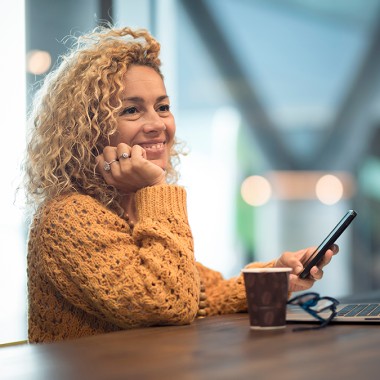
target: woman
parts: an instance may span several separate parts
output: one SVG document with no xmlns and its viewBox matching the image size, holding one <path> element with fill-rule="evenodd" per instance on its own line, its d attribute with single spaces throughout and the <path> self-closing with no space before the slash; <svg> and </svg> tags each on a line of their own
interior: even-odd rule
<svg viewBox="0 0 380 380">
<path fill-rule="evenodd" d="M 185 189 L 173 184 L 176 179 L 175 162 L 178 156 L 178 145 L 175 139 L 175 123 L 161 73 L 159 55 L 160 45 L 146 30 L 119 29 L 100 29 L 79 39 L 78 44 L 62 61 L 59 67 L 48 76 L 36 97 L 31 118 L 33 125 L 29 139 L 26 164 L 26 186 L 29 203 L 37 206 L 30 232 L 28 250 L 29 342 L 49 342 L 141 326 L 191 323 L 196 316 L 235 312 L 247 310 L 242 276 L 225 281 L 220 274 L 197 263 L 194 257 L 192 233 L 188 224 Z M 288 266 L 293 268 L 289 291 L 306 289 L 323 276 L 322 268 L 338 250 L 334 247 L 319 266 L 312 269 L 312 278 L 301 280 L 296 276 L 302 269 L 302 262 L 311 254 L 312 249 L 284 253 L 279 259 L 266 263 L 253 263 L 249 265 L 263 267 Z"/>
</svg>

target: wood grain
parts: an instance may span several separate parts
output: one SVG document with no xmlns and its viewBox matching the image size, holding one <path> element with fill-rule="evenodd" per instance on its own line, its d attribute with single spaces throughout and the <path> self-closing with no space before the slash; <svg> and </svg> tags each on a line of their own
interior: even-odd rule
<svg viewBox="0 0 380 380">
<path fill-rule="evenodd" d="M 0 379 L 52 380 L 101 379 L 251 379 L 290 379 L 361 379 L 378 378 L 380 371 L 380 325 L 353 325 L 335 324 L 321 330 L 293 332 L 294 324 L 288 324 L 286 329 L 268 332 L 249 330 L 248 314 L 236 314 L 198 319 L 192 325 L 175 327 L 160 327 L 130 330 L 57 343 L 8 347 L 0 349 Z"/>
</svg>

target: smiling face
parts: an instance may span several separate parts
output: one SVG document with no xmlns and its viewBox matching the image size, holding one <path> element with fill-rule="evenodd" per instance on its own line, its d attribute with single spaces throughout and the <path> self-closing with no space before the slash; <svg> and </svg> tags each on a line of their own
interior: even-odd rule
<svg viewBox="0 0 380 380">
<path fill-rule="evenodd" d="M 152 68 L 145 66 L 132 65 L 129 69 L 124 79 L 124 90 L 122 94 L 123 109 L 118 118 L 118 128 L 116 133 L 110 137 L 110 141 L 111 145 L 116 146 L 120 143 L 125 143 L 131 146 L 138 145 L 145 149 L 148 159 L 165 170 L 170 157 L 170 151 L 174 141 L 175 131 L 176 130 L 174 118 L 170 110 L 170 103 L 168 98 L 163 80 L 159 74 Z"/>
</svg>

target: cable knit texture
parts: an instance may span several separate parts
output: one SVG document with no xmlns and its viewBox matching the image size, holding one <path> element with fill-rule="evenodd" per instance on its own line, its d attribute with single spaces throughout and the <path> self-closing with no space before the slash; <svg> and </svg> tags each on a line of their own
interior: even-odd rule
<svg viewBox="0 0 380 380">
<path fill-rule="evenodd" d="M 196 264 L 205 287 L 208 305 L 207 315 L 222 314 L 226 314 L 247 311 L 246 295 L 245 292 L 244 279 L 242 274 L 226 281 L 221 274 L 221 273 L 211 270 L 199 263 Z M 273 267 L 275 260 L 265 263 L 258 262 L 249 264 L 245 268 L 256 268 Z"/>
<path fill-rule="evenodd" d="M 205 286 L 208 299 L 207 315 L 246 311 L 246 301 L 242 275 L 226 281 L 220 274 L 195 262 L 193 250 L 193 239 L 188 222 L 185 190 L 180 186 L 165 185 L 143 188 L 136 193 L 138 220 L 132 231 L 127 222 L 89 196 L 77 194 L 61 197 L 44 206 L 35 219 L 30 232 L 28 250 L 29 342 L 49 342 L 136 327 L 159 325 L 179 325 L 192 323 L 198 311 L 201 278 Z M 265 264 L 250 264 L 257 266 L 273 266 L 273 262 Z"/>
</svg>

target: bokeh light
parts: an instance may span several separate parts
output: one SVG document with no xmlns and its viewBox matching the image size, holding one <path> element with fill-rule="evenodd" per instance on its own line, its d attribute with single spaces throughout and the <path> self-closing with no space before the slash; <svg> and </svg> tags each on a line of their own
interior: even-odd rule
<svg viewBox="0 0 380 380">
<path fill-rule="evenodd" d="M 26 65 L 27 67 L 27 71 L 35 75 L 41 75 L 45 73 L 49 70 L 52 61 L 49 52 L 40 50 L 32 50 L 28 52 L 27 57 L 27 61 Z"/>
<path fill-rule="evenodd" d="M 268 180 L 261 176 L 251 176 L 246 178 L 243 182 L 241 186 L 241 193 L 243 200 L 247 203 L 252 206 L 259 206 L 263 205 L 268 202 L 270 198 L 272 193 L 272 189 L 270 184 Z"/>
<path fill-rule="evenodd" d="M 321 202 L 325 204 L 330 205 L 337 203 L 338 201 L 342 199 L 344 189 L 341 180 L 335 176 L 330 174 L 322 176 L 317 182 L 316 187 L 316 193 L 317 197 Z"/>
</svg>

